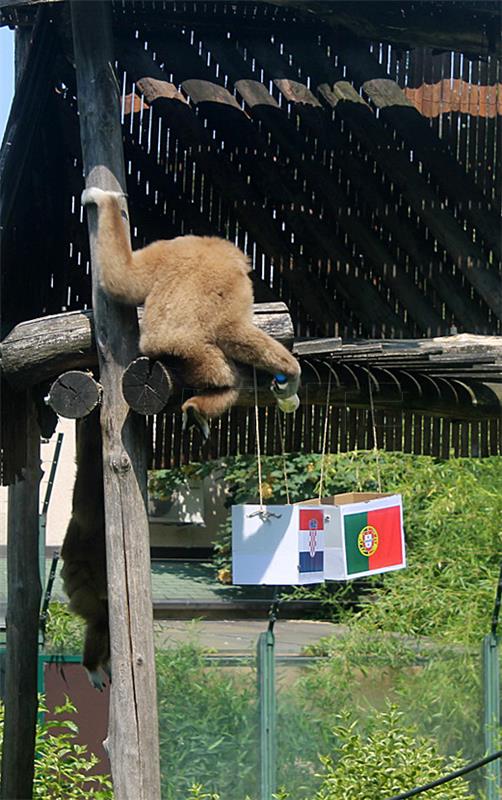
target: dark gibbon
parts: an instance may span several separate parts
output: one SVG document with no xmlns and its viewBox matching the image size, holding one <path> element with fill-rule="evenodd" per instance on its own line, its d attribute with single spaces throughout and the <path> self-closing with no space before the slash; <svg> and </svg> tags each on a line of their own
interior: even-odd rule
<svg viewBox="0 0 502 800">
<path fill-rule="evenodd" d="M 86 624 L 83 662 L 93 686 L 102 691 L 105 682 L 100 667 L 110 678 L 110 651 L 107 592 L 102 446 L 99 408 L 76 423 L 76 438 L 77 470 L 73 493 L 72 513 L 63 544 L 61 554 L 64 563 L 61 574 L 65 591 L 69 598 L 70 609 L 83 618 Z"/>
<path fill-rule="evenodd" d="M 131 250 L 118 200 L 120 193 L 91 188 L 83 192 L 81 203 L 98 205 L 97 255 L 100 266 L 100 282 L 107 293 L 119 302 L 144 306 L 140 339 L 140 353 L 153 359 L 171 355 L 181 360 L 183 385 L 199 391 L 182 404 L 184 423 L 196 423 L 206 438 L 209 432 L 208 420 L 222 414 L 237 401 L 241 379 L 236 361 L 279 376 L 273 385 L 278 397 L 287 398 L 295 395 L 299 385 L 300 369 L 298 362 L 287 349 L 253 324 L 253 293 L 248 259 L 239 248 L 222 238 L 190 235 L 155 242 L 139 250 Z"/>
</svg>

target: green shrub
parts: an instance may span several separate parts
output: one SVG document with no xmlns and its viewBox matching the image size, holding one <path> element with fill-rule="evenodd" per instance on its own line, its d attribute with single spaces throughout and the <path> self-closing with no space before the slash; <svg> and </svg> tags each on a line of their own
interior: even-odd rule
<svg viewBox="0 0 502 800">
<path fill-rule="evenodd" d="M 157 673 L 161 764 L 163 800 L 177 800 L 187 794 L 190 788 L 202 780 L 208 792 L 219 791 L 224 798 L 243 798 L 249 792 L 255 793 L 257 758 L 257 702 L 254 673 L 248 670 L 231 671 L 206 665 L 204 651 L 193 644 L 186 644 L 157 654 Z"/>
<path fill-rule="evenodd" d="M 65 654 L 77 654 L 81 652 L 83 648 L 84 634 L 84 624 L 82 619 L 71 612 L 67 604 L 54 601 L 49 604 L 45 636 L 45 644 L 44 649 L 46 653 Z"/>
<path fill-rule="evenodd" d="M 354 623 L 343 635 L 323 638 L 305 650 L 312 655 L 325 656 L 326 660 L 308 672 L 299 682 L 298 689 L 316 698 L 316 705 L 327 706 L 329 697 L 340 707 L 352 709 L 352 719 L 358 718 L 362 726 L 369 708 L 382 708 L 387 699 L 397 704 L 403 712 L 405 721 L 414 723 L 420 733 L 434 736 L 439 741 L 443 752 L 452 753 L 461 750 L 472 759 L 481 755 L 481 659 L 480 648 L 471 648 L 461 645 L 439 644 L 435 640 L 418 639 L 368 630 Z"/>
<path fill-rule="evenodd" d="M 405 725 L 401 714 L 394 708 L 373 715 L 371 727 L 366 736 L 359 733 L 354 722 L 349 723 L 342 718 L 334 732 L 339 742 L 335 755 L 322 756 L 321 761 L 324 769 L 321 774 L 322 784 L 312 800 L 373 800 L 387 798 L 418 786 L 435 780 L 461 767 L 464 762 L 457 758 L 447 759 L 439 753 L 436 742 L 432 739 L 418 736 L 413 728 Z M 427 796 L 436 800 L 465 800 L 474 796 L 469 793 L 468 783 L 459 778 L 451 782 L 428 792 Z M 279 796 L 282 800 L 293 796 L 283 791 Z"/>
<path fill-rule="evenodd" d="M 297 589 L 298 596 L 317 598 L 323 602 L 325 615 L 334 620 L 352 619 L 354 607 L 361 609 L 360 622 L 367 630 L 397 631 L 408 635 L 441 637 L 445 641 L 477 644 L 487 630 L 498 573 L 502 533 L 499 521 L 502 516 L 502 458 L 437 460 L 430 457 L 372 451 L 337 454 L 326 457 L 324 495 L 348 491 L 391 491 L 403 494 L 404 516 L 409 568 L 405 570 L 340 586 L 334 584 Z M 256 459 L 250 456 L 238 456 L 218 462 L 224 470 L 230 504 L 256 502 L 258 495 Z M 320 472 L 321 456 L 308 454 L 288 454 L 286 464 L 291 502 L 317 495 Z M 286 502 L 283 457 L 265 457 L 263 461 L 264 501 L 269 504 Z M 203 464 L 155 474 L 152 485 L 159 494 L 163 486 L 176 485 L 188 469 L 190 475 L 205 474 L 210 466 Z M 229 520 L 221 527 L 216 544 L 216 569 L 229 568 L 231 557 L 231 525 Z"/>
<path fill-rule="evenodd" d="M 96 755 L 88 753 L 87 747 L 76 742 L 78 727 L 74 721 L 63 719 L 64 715 L 75 712 L 74 706 L 67 700 L 63 706 L 57 707 L 51 713 L 51 719 L 47 718 L 37 724 L 35 752 L 35 772 L 33 797 L 43 800 L 81 800 L 91 797 L 100 800 L 112 800 L 113 795 L 110 777 L 101 775 L 90 775 L 91 771 L 99 761 Z M 0 703 L 0 749 L 3 741 L 3 707 Z M 44 713 L 48 712 L 42 701 L 40 711 Z"/>
</svg>

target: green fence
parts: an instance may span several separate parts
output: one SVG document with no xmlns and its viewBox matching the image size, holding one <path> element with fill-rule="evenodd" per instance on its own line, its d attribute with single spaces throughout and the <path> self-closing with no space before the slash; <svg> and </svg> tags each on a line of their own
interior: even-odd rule
<svg viewBox="0 0 502 800">
<path fill-rule="evenodd" d="M 274 656 L 274 636 L 270 630 L 259 636 L 255 655 L 233 657 L 203 654 L 194 642 L 158 652 L 163 797 L 167 800 L 186 798 L 191 784 L 202 783 L 207 791 L 217 792 L 223 800 L 269 800 L 283 786 L 295 800 L 311 800 L 322 781 L 320 755 L 336 755 L 339 745 L 335 729 L 341 715 L 364 735 L 370 729 L 377 715 L 392 704 L 402 713 L 402 724 L 413 728 L 446 755 L 461 754 L 465 761 L 473 761 L 485 755 L 483 712 L 491 714 L 491 746 L 496 749 L 498 731 L 494 721 L 493 697 L 491 711 L 486 710 L 486 681 L 495 678 L 483 670 L 482 653 L 396 639 L 362 642 L 343 635 L 329 656 Z M 473 796 L 484 797 L 488 778 L 495 793 L 498 776 L 492 765 L 469 776 Z"/>
<path fill-rule="evenodd" d="M 323 767 L 319 757 L 329 755 L 339 758 L 340 740 L 336 729 L 342 715 L 345 726 L 353 724 L 364 740 L 380 714 L 392 703 L 401 714 L 400 725 L 412 728 L 445 755 L 459 754 L 469 763 L 500 747 L 500 681 L 498 648 L 492 635 L 485 638 L 483 647 L 474 650 L 393 636 L 356 634 L 344 629 L 326 642 L 322 641 L 307 648 L 295 635 L 297 629 L 293 623 L 274 631 L 264 623 L 261 635 L 256 623 L 238 652 L 210 652 L 204 644 L 211 640 L 212 630 L 204 632 L 204 622 L 171 640 L 168 636 L 158 637 L 157 658 L 158 691 L 163 800 L 184 800 L 191 797 L 191 786 L 201 784 L 206 792 L 215 792 L 224 800 L 270 800 L 283 786 L 294 800 L 312 800 L 321 783 Z M 500 800 L 499 760 L 468 776 L 471 793 L 481 800 Z M 75 661 L 75 656 L 44 656 L 42 660 Z M 239 622 L 239 631 L 245 631 L 247 622 Z"/>
</svg>

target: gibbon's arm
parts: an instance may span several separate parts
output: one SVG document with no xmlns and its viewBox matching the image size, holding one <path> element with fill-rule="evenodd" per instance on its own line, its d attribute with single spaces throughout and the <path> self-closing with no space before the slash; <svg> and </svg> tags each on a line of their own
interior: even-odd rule
<svg viewBox="0 0 502 800">
<path fill-rule="evenodd" d="M 121 214 L 118 198 L 124 195 L 118 192 L 105 191 L 92 187 L 82 192 L 82 205 L 96 204 L 98 211 L 98 223 L 97 254 L 100 267 L 99 280 L 105 291 L 116 300 L 124 303 L 136 305 L 143 303 L 151 288 L 155 264 L 143 256 L 144 250 L 132 251 Z"/>
</svg>

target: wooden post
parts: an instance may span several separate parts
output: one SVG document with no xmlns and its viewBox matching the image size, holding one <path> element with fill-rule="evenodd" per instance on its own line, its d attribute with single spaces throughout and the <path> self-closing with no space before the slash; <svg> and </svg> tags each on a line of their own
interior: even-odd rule
<svg viewBox="0 0 502 800">
<path fill-rule="evenodd" d="M 108 582 L 112 661 L 112 684 L 108 744 L 116 800 L 160 800 L 160 788 L 157 705 L 153 637 L 149 536 L 146 509 L 146 464 L 144 420 L 130 412 L 121 389 L 123 371 L 138 353 L 138 331 L 136 310 L 111 301 L 99 287 L 96 251 L 97 213 L 94 207 L 87 208 L 93 280 L 93 306 L 101 385 L 103 389 L 101 424 L 102 428 Z M 106 2 L 80 2 L 71 2 L 82 153 L 87 186 L 125 191 L 125 181 L 117 83 L 113 68 L 113 46 L 111 28 L 111 5 Z"/>
<path fill-rule="evenodd" d="M 38 707 L 37 688 L 38 636 L 41 593 L 38 546 L 39 524 L 39 485 L 41 476 L 40 457 L 40 435 L 35 406 L 29 391 L 19 395 L 19 437 L 22 441 L 24 469 L 9 488 L 8 499 L 8 545 L 7 552 L 8 576 L 7 630 L 4 737 L 2 756 L 2 782 L 1 797 L 5 800 L 25 800 L 32 797 L 34 768 L 35 733 Z"/>
</svg>

